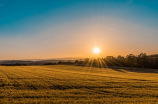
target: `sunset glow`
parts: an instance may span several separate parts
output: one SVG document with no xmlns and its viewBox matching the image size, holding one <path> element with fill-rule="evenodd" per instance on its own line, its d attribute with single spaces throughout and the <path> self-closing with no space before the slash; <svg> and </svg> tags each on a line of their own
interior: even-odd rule
<svg viewBox="0 0 158 104">
<path fill-rule="evenodd" d="M 79 57 L 89 57 L 91 58 L 95 56 L 103 57 L 110 56 L 119 56 L 117 55 L 125 56 L 129 54 L 133 54 L 138 55 L 142 52 L 146 53 L 150 55 L 158 53 L 158 49 L 157 47 L 158 43 L 157 38 L 158 40 L 158 23 L 157 19 L 158 15 L 157 11 L 158 9 L 158 1 L 156 0 L 147 1 L 147 0 L 108 0 L 70 0 L 49 0 L 46 2 L 43 0 L 38 0 L 38 4 L 34 1 L 26 0 L 16 0 L 19 2 L 13 2 L 13 0 L 1 0 L 0 3 L 0 45 L 1 49 L 0 56 L 0 60 L 17 60 L 28 59 L 26 60 L 35 59 L 52 59 L 56 58 Z M 98 49 L 93 49 L 97 47 Z"/>
<path fill-rule="evenodd" d="M 95 48 L 94 47 L 93 52 L 96 54 L 100 53 L 100 49 L 99 48 Z"/>
<path fill-rule="evenodd" d="M 132 103 L 130 104 L 139 103 L 145 104 L 143 103 L 155 104 L 158 100 L 158 51 L 158 0 L 0 0 L 0 93 L 0 104 L 12 104 L 25 103 L 29 104 L 48 103 L 52 104 L 65 103 L 71 104 L 75 103 L 86 104 L 94 103 L 99 104 Z"/>
</svg>

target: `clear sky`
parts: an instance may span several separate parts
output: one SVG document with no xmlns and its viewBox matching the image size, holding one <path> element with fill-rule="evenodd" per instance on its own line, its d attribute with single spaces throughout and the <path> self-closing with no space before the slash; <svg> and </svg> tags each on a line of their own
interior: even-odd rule
<svg viewBox="0 0 158 104">
<path fill-rule="evenodd" d="M 0 0 L 0 60 L 27 59 L 49 59 L 53 58 L 74 57 L 94 57 L 93 48 L 99 47 L 101 51 L 99 55 L 100 57 L 104 57 L 108 55 L 114 55 L 112 56 L 122 55 L 124 56 L 131 53 L 136 55 L 142 52 L 149 54 L 154 54 L 158 53 L 158 1 L 156 0 Z"/>
</svg>

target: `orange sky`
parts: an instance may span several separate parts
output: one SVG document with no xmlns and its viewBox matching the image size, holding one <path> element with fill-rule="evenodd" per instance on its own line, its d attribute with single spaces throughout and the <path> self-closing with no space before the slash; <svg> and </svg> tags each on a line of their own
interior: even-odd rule
<svg viewBox="0 0 158 104">
<path fill-rule="evenodd" d="M 134 23 L 116 18 L 107 17 L 101 16 L 103 17 L 98 17 L 83 19 L 84 20 L 75 21 L 68 23 L 62 24 L 55 27 L 50 27 L 46 29 L 42 30 L 39 30 L 38 33 L 25 37 L 11 38 L 4 39 L 0 39 L 0 47 L 2 48 L 0 56 L 1 60 L 6 59 L 47 59 L 54 58 L 77 57 L 93 57 L 97 56 L 93 53 L 93 48 L 97 47 L 100 48 L 101 52 L 99 53 L 99 57 L 105 57 L 109 55 L 118 56 L 116 55 L 121 55 L 125 56 L 130 53 L 138 55 L 142 52 L 144 52 L 148 54 L 155 54 L 158 50 L 156 46 L 156 37 L 150 37 L 151 33 L 156 35 L 158 32 L 158 30 L 155 30 L 148 27 L 142 26 L 136 23 Z M 147 40 L 153 40 L 153 42 L 149 41 Z"/>
</svg>

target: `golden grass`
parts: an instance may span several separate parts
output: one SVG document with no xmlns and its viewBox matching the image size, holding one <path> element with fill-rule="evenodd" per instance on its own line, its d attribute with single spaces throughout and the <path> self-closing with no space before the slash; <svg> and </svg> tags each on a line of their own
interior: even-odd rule
<svg viewBox="0 0 158 104">
<path fill-rule="evenodd" d="M 141 71 L 136 72 L 135 70 L 114 69 L 106 68 L 94 68 L 77 66 L 59 65 L 53 66 L 0 66 L 0 104 L 7 103 L 38 103 L 62 103 L 60 104 L 67 103 L 94 104 L 104 103 L 108 104 L 125 103 L 140 103 L 144 104 L 149 103 L 158 103 L 158 73 L 154 72 L 155 70 L 153 72 Z"/>
</svg>

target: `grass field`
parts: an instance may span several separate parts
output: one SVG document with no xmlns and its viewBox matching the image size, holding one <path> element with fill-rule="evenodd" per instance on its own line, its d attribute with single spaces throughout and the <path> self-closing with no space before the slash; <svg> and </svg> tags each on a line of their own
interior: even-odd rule
<svg viewBox="0 0 158 104">
<path fill-rule="evenodd" d="M 48 103 L 46 104 L 53 103 L 77 103 L 86 104 L 84 103 L 93 104 L 100 104 L 104 103 L 108 104 L 125 103 L 140 103 L 144 104 L 151 103 L 153 104 L 158 103 L 158 70 L 154 69 L 146 70 L 148 69 L 137 69 L 139 70 L 134 69 L 132 70 L 126 69 L 94 68 L 78 66 L 58 65 L 52 66 L 0 66 L 0 104 L 7 103 L 11 103 L 9 104 L 16 103 Z"/>
</svg>

